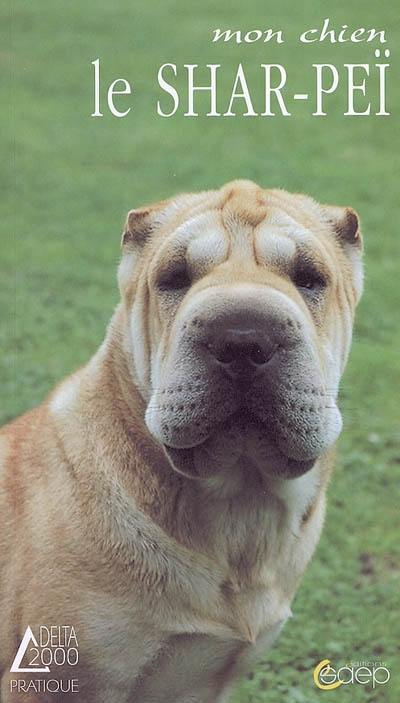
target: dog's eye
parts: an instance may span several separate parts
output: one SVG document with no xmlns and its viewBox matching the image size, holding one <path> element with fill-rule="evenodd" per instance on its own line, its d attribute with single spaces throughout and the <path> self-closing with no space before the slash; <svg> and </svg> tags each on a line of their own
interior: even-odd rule
<svg viewBox="0 0 400 703">
<path fill-rule="evenodd" d="M 182 267 L 182 268 L 170 270 L 165 272 L 161 275 L 159 279 L 158 286 L 161 291 L 168 291 L 170 292 L 179 291 L 189 287 L 191 283 L 190 277 L 186 267 Z"/>
<path fill-rule="evenodd" d="M 326 282 L 323 276 L 317 271 L 309 267 L 301 267 L 296 270 L 293 276 L 293 281 L 296 287 L 304 291 L 316 293 L 321 291 L 326 287 Z"/>
</svg>

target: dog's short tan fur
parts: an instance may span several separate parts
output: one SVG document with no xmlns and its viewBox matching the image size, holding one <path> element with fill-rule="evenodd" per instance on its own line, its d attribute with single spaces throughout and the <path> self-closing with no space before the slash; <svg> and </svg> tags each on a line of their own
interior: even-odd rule
<svg viewBox="0 0 400 703">
<path fill-rule="evenodd" d="M 242 458 L 229 467 L 222 457 L 217 469 L 191 476 L 171 462 L 157 438 L 160 426 L 157 383 L 167 389 L 161 369 L 173 353 L 175 330 L 181 316 L 216 289 L 238 296 L 272 290 L 292 307 L 312 342 L 329 398 L 334 402 L 349 348 L 354 310 L 361 292 L 360 241 L 356 216 L 352 210 L 319 206 L 309 198 L 276 190 L 266 192 L 251 182 L 236 181 L 217 191 L 185 195 L 130 213 L 123 238 L 123 254 L 119 275 L 122 300 L 111 321 L 104 343 L 87 365 L 60 384 L 42 405 L 3 428 L 0 437 L 0 501 L 2 528 L 0 534 L 0 646 L 1 700 L 5 703 L 26 703 L 76 699 L 81 703 L 208 703 L 227 700 L 232 683 L 271 644 L 290 613 L 290 605 L 300 579 L 318 541 L 323 521 L 325 492 L 332 465 L 332 446 L 325 447 L 311 469 L 296 477 L 281 476 Z M 10 666 L 27 625 L 34 626 L 72 623 L 78 636 L 80 661 L 78 668 L 52 670 L 52 677 L 78 677 L 80 695 L 59 697 L 54 694 L 10 694 Z M 196 248 L 192 286 L 171 303 L 163 299 L 156 282 L 161 268 L 182 251 L 174 245 L 175 232 L 185 231 L 185 238 L 196 239 L 196 227 L 207 234 L 200 251 Z M 309 251 L 330 279 L 322 301 L 311 310 L 285 269 L 285 257 L 303 237 L 311 237 Z M 267 248 L 274 236 L 278 247 Z M 218 241 L 213 239 L 216 227 L 220 232 Z M 163 254 L 164 242 L 173 242 Z"/>
</svg>

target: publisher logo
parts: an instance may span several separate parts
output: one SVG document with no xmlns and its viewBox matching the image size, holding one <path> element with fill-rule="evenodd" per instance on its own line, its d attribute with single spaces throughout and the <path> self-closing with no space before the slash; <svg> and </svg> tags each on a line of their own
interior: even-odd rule
<svg viewBox="0 0 400 703">
<path fill-rule="evenodd" d="M 390 680 L 391 674 L 389 670 L 383 662 L 375 661 L 366 661 L 352 662 L 338 668 L 333 667 L 329 659 L 323 659 L 318 663 L 313 672 L 313 679 L 316 686 L 322 690 L 333 690 L 338 688 L 343 685 L 355 684 L 366 685 L 370 684 L 374 690 L 377 686 L 386 684 Z"/>
<path fill-rule="evenodd" d="M 78 679 L 46 678 L 38 678 L 36 674 L 41 673 L 57 675 L 57 669 L 60 675 L 67 668 L 77 666 L 79 659 L 78 640 L 74 627 L 69 625 L 55 626 L 48 626 L 42 625 L 34 630 L 28 625 L 22 638 L 10 668 L 11 674 L 26 674 L 21 678 L 11 678 L 10 683 L 10 692 L 24 692 L 43 693 L 78 692 Z M 31 679 L 25 675 L 30 673 L 36 677 Z"/>
</svg>

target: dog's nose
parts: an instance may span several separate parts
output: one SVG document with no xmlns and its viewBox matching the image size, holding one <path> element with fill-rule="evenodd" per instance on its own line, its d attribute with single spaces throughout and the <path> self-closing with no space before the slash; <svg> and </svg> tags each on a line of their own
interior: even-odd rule
<svg viewBox="0 0 400 703">
<path fill-rule="evenodd" d="M 206 345 L 209 352 L 215 361 L 232 377 L 250 377 L 263 370 L 277 350 L 279 344 L 262 331 L 252 328 L 247 329 L 237 328 L 222 329 L 209 340 Z"/>
</svg>

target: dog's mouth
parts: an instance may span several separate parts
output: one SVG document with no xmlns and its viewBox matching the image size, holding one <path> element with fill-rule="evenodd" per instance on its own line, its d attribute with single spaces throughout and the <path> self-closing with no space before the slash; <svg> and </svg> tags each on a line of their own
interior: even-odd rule
<svg viewBox="0 0 400 703">
<path fill-rule="evenodd" d="M 253 466 L 261 475 L 293 478 L 309 471 L 320 457 L 335 443 L 341 428 L 341 416 L 336 404 L 326 391 L 319 378 L 306 378 L 297 372 L 291 376 L 288 371 L 283 382 L 280 377 L 270 379 L 263 385 L 250 385 L 246 392 L 239 393 L 235 385 L 229 384 L 224 388 L 210 382 L 198 391 L 191 388 L 184 400 L 184 384 L 155 395 L 146 411 L 146 424 L 153 437 L 162 445 L 173 468 L 185 475 L 193 477 L 205 477 L 223 473 L 229 477 L 229 471 Z"/>
<path fill-rule="evenodd" d="M 227 414 L 222 420 L 218 421 L 212 426 L 207 426 L 208 430 L 206 434 L 201 434 L 186 443 L 179 435 L 176 443 L 165 443 L 165 446 L 172 449 L 193 449 L 206 444 L 213 436 L 219 432 L 231 431 L 233 427 L 240 431 L 244 431 L 250 426 L 258 429 L 259 432 L 267 432 L 267 426 L 252 411 L 248 410 L 244 407 L 240 407 L 239 409 Z"/>
<path fill-rule="evenodd" d="M 222 471 L 227 471 L 240 464 L 244 467 L 249 466 L 255 467 L 262 473 L 288 478 L 294 478 L 303 474 L 310 470 L 318 457 L 312 457 L 306 460 L 290 456 L 279 446 L 276 439 L 268 426 L 252 413 L 244 408 L 233 413 L 226 419 L 215 426 L 206 437 L 201 438 L 189 446 L 172 446 L 164 443 L 164 449 L 172 465 L 178 472 L 193 478 L 205 478 Z"/>
</svg>

